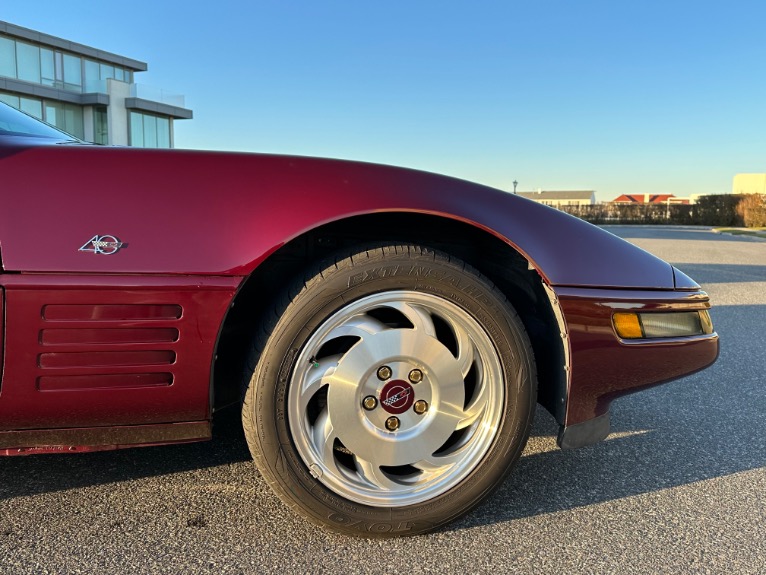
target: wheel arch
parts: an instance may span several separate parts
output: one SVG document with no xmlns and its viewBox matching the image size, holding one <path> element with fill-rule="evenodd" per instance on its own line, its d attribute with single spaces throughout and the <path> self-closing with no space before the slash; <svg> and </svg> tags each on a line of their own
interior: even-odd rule
<svg viewBox="0 0 766 575">
<path fill-rule="evenodd" d="M 223 325 L 217 348 L 213 377 L 213 407 L 217 409 L 239 401 L 243 375 L 253 370 L 245 364 L 248 350 L 266 306 L 302 269 L 326 258 L 336 251 L 362 244 L 381 243 L 411 243 L 441 250 L 466 261 L 497 285 L 514 307 L 522 320 L 532 343 L 538 370 L 538 401 L 563 424 L 567 386 L 566 369 L 567 353 L 561 335 L 560 314 L 556 313 L 541 275 L 508 240 L 470 223 L 442 216 L 411 212 L 381 212 L 349 217 L 313 228 L 294 238 L 266 257 L 243 282 Z"/>
</svg>

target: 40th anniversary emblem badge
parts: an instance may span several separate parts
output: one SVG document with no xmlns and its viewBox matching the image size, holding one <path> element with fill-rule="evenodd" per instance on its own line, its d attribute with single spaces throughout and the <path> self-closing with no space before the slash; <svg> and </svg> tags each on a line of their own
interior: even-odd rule
<svg viewBox="0 0 766 575">
<path fill-rule="evenodd" d="M 82 246 L 78 251 L 96 253 L 94 254 L 112 255 L 127 245 L 114 236 L 112 235 L 94 235 L 91 239 Z"/>
</svg>

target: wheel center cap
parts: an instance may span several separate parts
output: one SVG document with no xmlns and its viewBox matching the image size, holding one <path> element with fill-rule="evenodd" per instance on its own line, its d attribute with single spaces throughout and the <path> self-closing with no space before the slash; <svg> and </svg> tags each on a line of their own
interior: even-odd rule
<svg viewBox="0 0 766 575">
<path fill-rule="evenodd" d="M 415 394 L 411 385 L 407 382 L 403 380 L 394 380 L 386 383 L 380 393 L 380 403 L 384 410 L 392 414 L 399 414 L 403 413 L 412 407 L 415 399 Z"/>
</svg>

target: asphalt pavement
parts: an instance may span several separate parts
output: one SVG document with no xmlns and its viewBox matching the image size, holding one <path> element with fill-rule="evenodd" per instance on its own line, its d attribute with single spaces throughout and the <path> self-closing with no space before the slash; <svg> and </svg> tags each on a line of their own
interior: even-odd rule
<svg viewBox="0 0 766 575">
<path fill-rule="evenodd" d="M 334 535 L 311 526 L 289 511 L 269 490 L 252 465 L 234 412 L 217 416 L 213 442 L 79 455 L 46 455 L 0 459 L 0 574 L 108 574 L 213 573 L 217 574 L 294 573 L 537 573 L 541 574 L 766 573 L 766 322 L 766 241 L 715 234 L 703 228 L 611 227 L 606 229 L 671 262 L 702 284 L 713 300 L 712 316 L 722 344 L 720 358 L 712 368 L 684 379 L 618 400 L 612 408 L 612 435 L 597 446 L 563 452 L 554 445 L 557 428 L 551 416 L 539 408 L 529 445 L 514 473 L 492 498 L 464 519 L 431 535 L 393 540 L 368 540 Z"/>
</svg>

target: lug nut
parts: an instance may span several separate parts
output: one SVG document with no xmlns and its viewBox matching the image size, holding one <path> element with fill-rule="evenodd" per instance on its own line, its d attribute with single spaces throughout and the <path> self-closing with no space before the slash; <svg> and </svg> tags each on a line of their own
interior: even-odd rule
<svg viewBox="0 0 766 575">
<path fill-rule="evenodd" d="M 410 371 L 409 375 L 409 379 L 411 383 L 416 384 L 422 381 L 423 379 L 423 374 L 421 370 L 417 369 L 414 369 Z"/>
<path fill-rule="evenodd" d="M 363 403 L 363 407 L 367 410 L 369 411 L 375 409 L 377 406 L 377 399 L 373 396 L 368 396 L 364 398 Z"/>
<path fill-rule="evenodd" d="M 385 423 L 387 430 L 391 431 L 395 431 L 399 428 L 400 424 L 400 422 L 399 418 L 392 416 L 387 419 Z"/>
<path fill-rule="evenodd" d="M 414 403 L 413 410 L 419 415 L 423 414 L 427 411 L 429 406 L 427 402 L 423 400 L 419 400 Z"/>
<path fill-rule="evenodd" d="M 390 367 L 386 366 L 381 366 L 377 372 L 377 376 L 381 381 L 385 381 L 389 379 L 392 375 L 392 371 Z"/>
</svg>

